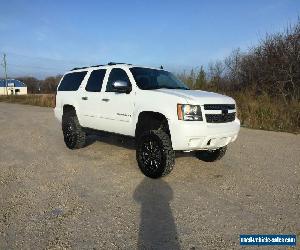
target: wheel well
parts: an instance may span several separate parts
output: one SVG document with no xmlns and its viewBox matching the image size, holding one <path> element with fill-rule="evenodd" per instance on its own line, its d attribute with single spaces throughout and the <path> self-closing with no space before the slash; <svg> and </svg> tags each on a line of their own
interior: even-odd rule
<svg viewBox="0 0 300 250">
<path fill-rule="evenodd" d="M 167 118 L 162 114 L 158 112 L 146 111 L 139 113 L 138 121 L 136 127 L 135 136 L 138 137 L 143 131 L 152 130 L 161 130 L 165 131 L 170 137 L 170 134 L 168 122 Z"/>
<path fill-rule="evenodd" d="M 64 105 L 63 108 L 63 112 L 64 114 L 68 113 L 72 113 L 76 114 L 76 110 L 75 110 L 74 106 L 70 105 Z"/>
</svg>

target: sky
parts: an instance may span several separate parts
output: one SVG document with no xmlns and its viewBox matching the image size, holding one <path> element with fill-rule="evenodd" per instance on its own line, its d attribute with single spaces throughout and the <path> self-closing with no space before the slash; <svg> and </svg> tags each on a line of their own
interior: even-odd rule
<svg viewBox="0 0 300 250">
<path fill-rule="evenodd" d="M 239 48 L 243 51 L 254 45 L 268 33 L 272 33 L 283 30 L 288 25 L 295 23 L 300 15 L 300 0 L 253 0 L 249 1 L 231 0 L 223 1 L 212 0 L 208 1 L 192 0 L 151 0 L 101 1 L 33 0 L 29 1 L 13 0 L 6 1 L 0 0 L 0 50 L 1 56 L 6 52 L 9 77 L 23 76 L 33 76 L 39 78 L 59 74 L 74 67 L 102 64 L 112 61 L 129 63 L 147 66 L 158 66 L 163 65 L 167 69 L 174 71 L 186 70 L 218 60 L 228 56 L 233 49 Z M 3 77 L 3 67 L 1 67 L 0 76 Z"/>
</svg>

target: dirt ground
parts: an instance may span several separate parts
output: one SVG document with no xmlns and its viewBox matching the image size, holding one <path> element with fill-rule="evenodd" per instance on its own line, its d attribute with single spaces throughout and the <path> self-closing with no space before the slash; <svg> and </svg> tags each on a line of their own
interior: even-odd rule
<svg viewBox="0 0 300 250">
<path fill-rule="evenodd" d="M 169 249 L 239 249 L 239 234 L 297 234 L 298 248 L 300 237 L 300 136 L 286 133 L 260 131 L 242 128 L 237 141 L 230 145 L 228 152 L 222 160 L 214 163 L 206 163 L 198 160 L 191 154 L 177 154 L 176 165 L 172 173 L 165 178 L 154 180 L 144 177 L 137 166 L 133 141 L 126 138 L 105 135 L 90 138 L 88 147 L 73 151 L 66 148 L 64 144 L 60 125 L 54 117 L 53 109 L 13 104 L 0 103 L 0 249 Z"/>
</svg>

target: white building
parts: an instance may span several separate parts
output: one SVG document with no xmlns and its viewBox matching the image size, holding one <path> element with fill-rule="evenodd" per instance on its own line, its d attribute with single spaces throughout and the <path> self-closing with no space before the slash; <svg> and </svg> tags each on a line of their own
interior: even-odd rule
<svg viewBox="0 0 300 250">
<path fill-rule="evenodd" d="M 22 82 L 18 80 L 13 79 L 9 79 L 5 80 L 6 79 L 1 79 L 0 82 L 0 95 L 26 95 L 27 93 L 27 86 Z"/>
</svg>

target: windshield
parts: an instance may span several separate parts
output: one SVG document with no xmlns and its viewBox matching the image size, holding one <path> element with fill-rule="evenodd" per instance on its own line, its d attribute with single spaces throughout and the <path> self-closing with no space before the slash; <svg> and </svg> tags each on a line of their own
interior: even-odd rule
<svg viewBox="0 0 300 250">
<path fill-rule="evenodd" d="M 130 68 L 130 70 L 139 88 L 143 90 L 158 89 L 162 88 L 173 89 L 181 89 L 188 90 L 189 88 L 182 82 L 178 79 L 171 73 L 163 70 L 159 70 L 146 68 L 136 67 L 132 67 L 134 68 Z"/>
</svg>

